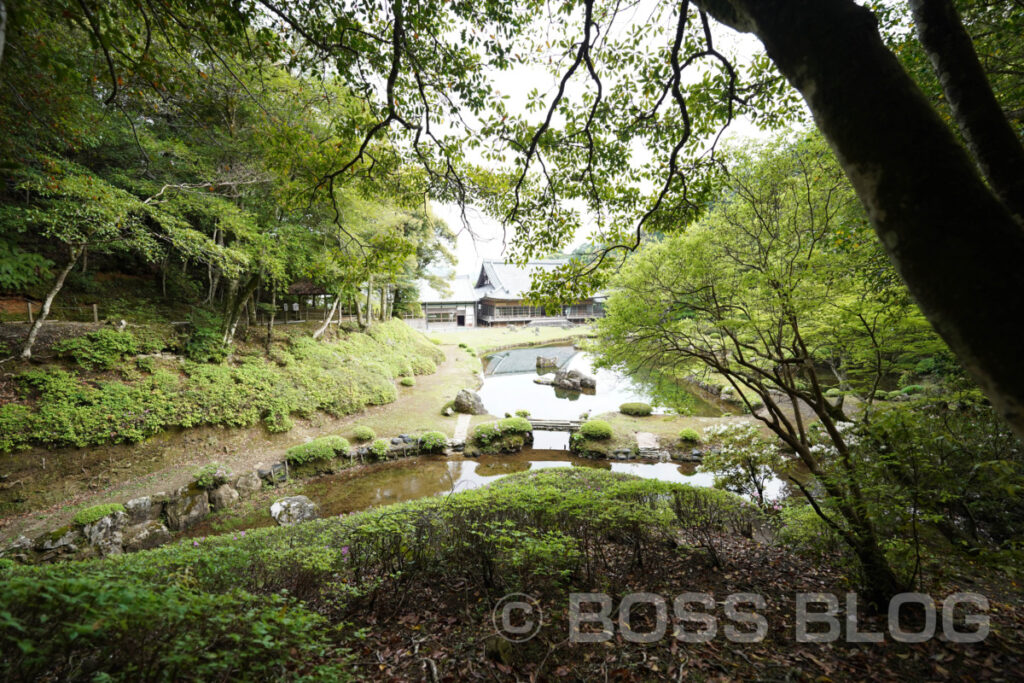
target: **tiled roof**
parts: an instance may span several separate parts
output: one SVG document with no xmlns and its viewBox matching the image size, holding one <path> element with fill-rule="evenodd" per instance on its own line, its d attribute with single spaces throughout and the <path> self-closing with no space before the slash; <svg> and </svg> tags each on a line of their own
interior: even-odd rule
<svg viewBox="0 0 1024 683">
<path fill-rule="evenodd" d="M 531 278 L 533 273 L 537 271 L 548 271 L 565 264 L 567 260 L 553 260 L 533 261 L 529 262 L 523 267 L 497 260 L 485 260 L 482 265 L 480 274 L 476 282 L 476 290 L 481 296 L 493 299 L 520 300 L 531 287 Z"/>
</svg>

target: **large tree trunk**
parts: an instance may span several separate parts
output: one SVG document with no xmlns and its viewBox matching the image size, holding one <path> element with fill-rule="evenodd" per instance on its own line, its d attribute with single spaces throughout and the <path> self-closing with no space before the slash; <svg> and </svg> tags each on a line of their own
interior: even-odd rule
<svg viewBox="0 0 1024 683">
<path fill-rule="evenodd" d="M 1024 232 L 1003 203 L 988 189 L 968 155 L 896 59 L 883 45 L 874 15 L 851 0 L 697 0 L 713 17 L 739 30 L 756 34 L 783 75 L 801 92 L 864 205 L 881 242 L 927 317 L 1018 435 L 1024 437 L 1024 355 L 1019 353 L 1019 325 L 1024 315 Z"/>
<path fill-rule="evenodd" d="M 67 276 L 74 267 L 85 247 L 71 247 L 69 260 L 45 298 L 41 311 L 31 327 L 20 355 L 23 360 L 29 360 L 32 356 L 32 350 L 39 331 L 49 314 L 53 300 L 62 288 Z"/>
</svg>

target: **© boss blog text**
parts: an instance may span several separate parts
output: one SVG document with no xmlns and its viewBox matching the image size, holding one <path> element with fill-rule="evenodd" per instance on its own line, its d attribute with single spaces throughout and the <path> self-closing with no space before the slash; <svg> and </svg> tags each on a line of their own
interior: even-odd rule
<svg viewBox="0 0 1024 683">
<path fill-rule="evenodd" d="M 670 635 L 680 641 L 691 643 L 707 642 L 720 637 L 736 643 L 760 642 L 768 634 L 769 622 L 763 612 L 767 605 L 765 597 L 754 593 L 733 593 L 718 601 L 712 593 L 686 592 L 669 599 L 657 594 L 643 592 L 626 594 L 617 605 L 611 596 L 603 593 L 572 593 L 569 597 L 569 641 L 576 643 L 596 643 L 608 641 L 618 633 L 626 642 L 643 643 L 656 642 Z M 940 630 L 947 642 L 963 644 L 980 642 L 989 635 L 988 599 L 977 593 L 954 593 L 941 600 L 941 610 L 931 595 L 909 592 L 897 595 L 889 602 L 885 630 L 861 630 L 858 620 L 858 597 L 856 593 L 847 593 L 841 605 L 839 596 L 827 593 L 796 593 L 795 598 L 795 641 L 807 643 L 829 643 L 842 638 L 851 643 L 880 643 L 888 637 L 897 642 L 920 643 L 935 637 Z M 504 597 L 494 611 L 494 624 L 499 634 L 511 640 L 521 641 L 529 639 L 539 631 L 543 617 L 538 602 L 529 596 L 516 594 Z M 653 611 L 653 627 L 649 618 L 643 619 L 644 628 L 634 628 L 634 611 L 643 609 L 648 616 Z"/>
</svg>

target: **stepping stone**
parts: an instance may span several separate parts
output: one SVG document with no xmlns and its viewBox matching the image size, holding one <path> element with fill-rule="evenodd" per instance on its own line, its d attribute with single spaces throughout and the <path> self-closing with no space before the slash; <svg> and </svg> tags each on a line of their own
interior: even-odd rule
<svg viewBox="0 0 1024 683">
<path fill-rule="evenodd" d="M 462 442 L 466 440 L 471 420 L 471 415 L 459 413 L 453 437 L 453 441 Z"/>
</svg>

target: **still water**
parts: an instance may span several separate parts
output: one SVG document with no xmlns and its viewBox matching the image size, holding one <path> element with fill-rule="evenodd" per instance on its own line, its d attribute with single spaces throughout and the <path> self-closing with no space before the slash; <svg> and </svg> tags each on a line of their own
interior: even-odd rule
<svg viewBox="0 0 1024 683">
<path fill-rule="evenodd" d="M 596 415 L 617 410 L 623 402 L 645 402 L 655 406 L 655 412 L 668 412 L 668 403 L 672 402 L 674 408 L 683 407 L 690 414 L 701 416 L 719 416 L 721 411 L 695 393 L 686 384 L 674 384 L 670 387 L 661 387 L 657 397 L 643 385 L 629 377 L 607 369 L 595 369 L 590 355 L 571 346 L 550 346 L 507 350 L 487 356 L 484 360 L 484 383 L 478 392 L 488 413 L 499 416 L 523 409 L 530 411 L 532 416 L 545 419 L 577 419 L 584 413 Z M 536 356 L 555 357 L 559 368 L 579 371 L 597 378 L 597 388 L 593 393 L 570 392 L 547 385 L 535 384 L 534 379 L 543 376 L 553 377 L 554 370 L 550 369 L 543 373 L 536 370 Z"/>
<path fill-rule="evenodd" d="M 567 451 L 527 449 L 518 454 L 489 456 L 472 459 L 459 457 L 421 456 L 375 465 L 355 476 L 345 473 L 322 477 L 307 485 L 304 493 L 321 506 L 322 514 L 330 516 L 426 497 L 478 488 L 512 473 L 562 467 L 591 467 L 629 474 L 643 478 L 710 487 L 714 481 L 711 474 L 698 472 L 694 463 L 601 461 L 574 458 Z M 782 482 L 777 480 L 769 485 L 769 497 L 777 497 L 782 489 Z"/>
<path fill-rule="evenodd" d="M 354 477 L 341 474 L 322 477 L 307 485 L 303 493 L 321 505 L 322 514 L 334 515 L 426 497 L 478 488 L 512 473 L 560 467 L 589 467 L 631 474 L 644 478 L 706 486 L 712 485 L 712 475 L 695 472 L 696 464 L 601 461 L 574 458 L 568 451 L 527 449 L 517 454 L 490 456 L 475 458 L 423 456 L 372 466 L 369 471 Z"/>
</svg>

